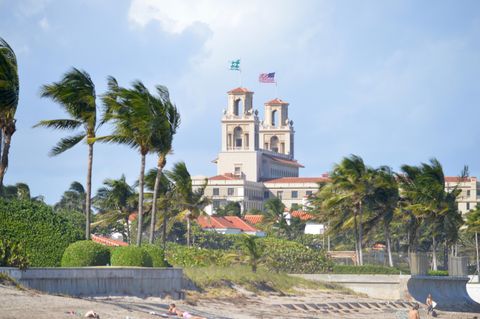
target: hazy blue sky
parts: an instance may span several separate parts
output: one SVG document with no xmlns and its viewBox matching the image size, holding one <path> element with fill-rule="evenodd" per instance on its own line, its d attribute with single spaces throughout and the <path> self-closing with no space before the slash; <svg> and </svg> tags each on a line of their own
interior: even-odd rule
<svg viewBox="0 0 480 319">
<path fill-rule="evenodd" d="M 174 143 L 175 154 L 168 159 L 168 165 L 183 159 L 193 175 L 216 175 L 216 166 L 211 163 L 220 148 L 220 118 L 226 103 L 226 91 L 238 86 L 238 74 L 228 70 L 228 60 L 242 58 L 243 86 L 255 91 L 254 105 L 263 115 L 263 103 L 276 96 L 273 85 L 257 83 L 260 72 L 277 72 L 278 96 L 290 103 L 290 118 L 295 121 L 296 139 L 295 152 L 298 160 L 305 165 L 300 175 L 317 176 L 331 169 L 333 164 L 351 153 L 362 156 L 369 166 L 389 165 L 396 169 L 403 164 L 416 164 L 437 156 L 448 175 L 457 175 L 465 164 L 469 166 L 472 175 L 480 176 L 480 125 L 480 1 L 313 1 L 247 0 L 242 1 L 180 0 L 78 0 L 0 0 L 0 36 L 7 40 L 17 53 L 21 84 L 21 95 L 17 113 L 18 129 L 14 137 L 6 183 L 26 182 L 30 185 L 33 195 L 44 194 L 48 203 L 55 203 L 73 180 L 85 182 L 87 150 L 84 144 L 53 159 L 46 154 L 64 133 L 32 128 L 40 119 L 62 118 L 64 114 L 52 101 L 38 98 L 40 85 L 58 80 L 72 65 L 90 72 L 100 94 L 104 92 L 107 75 L 114 75 L 123 86 L 139 78 L 152 88 L 158 83 L 168 86 L 182 116 L 182 123 Z M 105 178 L 118 178 L 123 172 L 132 183 L 139 172 L 139 155 L 126 147 L 97 144 L 95 148 L 93 190 L 97 189 Z M 155 164 L 153 155 L 147 163 L 150 168 Z M 100 133 L 109 132 L 106 126 Z"/>
</svg>

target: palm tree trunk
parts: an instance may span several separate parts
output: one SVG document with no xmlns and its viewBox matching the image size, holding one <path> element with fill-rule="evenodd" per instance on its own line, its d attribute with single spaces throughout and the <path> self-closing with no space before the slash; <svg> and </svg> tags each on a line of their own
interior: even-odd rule
<svg viewBox="0 0 480 319">
<path fill-rule="evenodd" d="M 354 236 L 355 246 L 356 260 L 356 264 L 359 265 L 360 265 L 359 254 L 359 248 L 358 241 L 359 243 L 358 236 L 359 238 L 358 233 L 357 216 L 356 212 L 354 212 L 354 217 L 353 215 L 354 221 Z"/>
<path fill-rule="evenodd" d="M 138 211 L 137 226 L 138 230 L 137 237 L 137 246 L 141 246 L 142 234 L 143 211 L 144 191 L 144 182 L 145 162 L 146 156 L 147 155 L 142 152 L 141 157 L 141 167 L 139 179 L 139 196 Z"/>
<path fill-rule="evenodd" d="M 85 212 L 86 221 L 85 232 L 85 236 L 86 240 L 90 240 L 90 232 L 91 234 L 90 226 L 91 222 L 90 218 L 91 214 L 90 215 L 91 209 L 91 181 L 92 177 L 93 155 L 93 144 L 88 143 L 88 159 L 87 174 L 86 189 Z"/>
<path fill-rule="evenodd" d="M 155 180 L 154 188 L 153 192 L 152 213 L 151 218 L 150 231 L 149 244 L 153 244 L 154 235 L 156 219 L 157 203 L 160 181 L 163 169 L 166 163 L 165 156 L 165 154 L 161 153 L 160 152 L 157 164 L 157 172 Z"/>
<path fill-rule="evenodd" d="M 362 230 L 362 219 L 363 211 L 362 204 L 360 201 L 359 206 L 359 218 L 358 243 L 359 255 L 359 259 L 360 265 L 363 265 L 363 258 L 362 243 L 363 239 Z"/>
<path fill-rule="evenodd" d="M 389 226 L 386 220 L 384 220 L 384 228 L 385 238 L 387 249 L 388 259 L 390 268 L 391 267 L 393 267 L 393 263 L 391 247 L 391 241 L 389 229 Z"/>
<path fill-rule="evenodd" d="M 164 252 L 166 249 L 167 231 L 167 212 L 165 209 L 164 213 L 164 217 L 162 227 L 163 231 L 162 236 L 163 248 Z"/>
<path fill-rule="evenodd" d="M 437 263 L 436 249 L 437 243 L 436 245 L 436 240 L 435 236 L 433 236 L 432 249 L 432 267 L 434 271 L 438 270 Z"/>
<path fill-rule="evenodd" d="M 478 232 L 475 232 L 476 251 L 476 259 L 477 275 L 477 279 L 479 283 L 480 281 L 480 269 L 479 252 L 478 236 Z"/>
<path fill-rule="evenodd" d="M 5 132 L 4 134 L 3 147 L 1 155 L 0 170 L 0 188 L 3 188 L 3 184 L 4 176 L 6 172 L 8 165 L 8 157 L 12 134 L 9 134 L 9 132 Z"/>
</svg>

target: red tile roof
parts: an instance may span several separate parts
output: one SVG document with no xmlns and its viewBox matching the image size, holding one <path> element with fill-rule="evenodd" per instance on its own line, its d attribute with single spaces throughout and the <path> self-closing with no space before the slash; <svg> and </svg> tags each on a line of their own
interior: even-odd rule
<svg viewBox="0 0 480 319">
<path fill-rule="evenodd" d="M 136 220 L 138 214 L 135 212 L 136 213 L 131 213 L 128 218 L 131 223 L 133 221 Z"/>
<path fill-rule="evenodd" d="M 276 98 L 272 100 L 265 103 L 265 104 L 269 105 L 273 104 L 274 105 L 282 104 L 280 105 L 290 104 L 278 98 Z"/>
<path fill-rule="evenodd" d="M 268 155 L 264 155 L 264 156 L 269 158 L 278 163 L 285 164 L 297 167 L 299 167 L 303 168 L 304 166 L 296 161 L 292 160 L 285 159 L 273 156 Z"/>
<path fill-rule="evenodd" d="M 209 180 L 238 180 L 242 179 L 242 178 L 231 173 L 224 173 L 226 174 L 214 176 L 209 178 Z"/>
<path fill-rule="evenodd" d="M 239 87 L 234 89 L 233 89 L 227 92 L 228 93 L 254 93 L 246 88 Z"/>
<path fill-rule="evenodd" d="M 284 177 L 280 178 L 274 179 L 264 181 L 264 183 L 311 183 L 328 182 L 330 178 L 324 177 Z"/>
<path fill-rule="evenodd" d="M 256 232 L 257 229 L 248 224 L 237 216 L 226 216 L 222 217 L 218 216 L 201 216 L 197 219 L 197 223 L 203 228 L 218 229 L 228 229 L 226 228 L 235 229 L 239 229 L 245 232 Z"/>
<path fill-rule="evenodd" d="M 245 215 L 243 219 L 247 222 L 253 225 L 261 222 L 263 218 L 263 215 Z"/>
<path fill-rule="evenodd" d="M 296 211 L 292 211 L 290 216 L 298 218 L 301 220 L 309 220 L 315 218 L 312 215 L 304 211 L 298 210 Z"/>
<path fill-rule="evenodd" d="M 116 246 L 114 247 L 123 246 L 128 246 L 128 243 L 126 243 L 122 241 L 112 239 L 100 236 L 94 235 L 92 233 L 91 238 L 91 240 L 95 242 L 99 243 L 106 246 Z"/>
<path fill-rule="evenodd" d="M 475 177 L 471 178 L 472 177 L 466 177 L 462 179 L 461 177 L 446 176 L 444 177 L 445 181 L 446 182 L 451 183 L 466 182 L 470 182 L 475 179 L 476 179 Z"/>
</svg>

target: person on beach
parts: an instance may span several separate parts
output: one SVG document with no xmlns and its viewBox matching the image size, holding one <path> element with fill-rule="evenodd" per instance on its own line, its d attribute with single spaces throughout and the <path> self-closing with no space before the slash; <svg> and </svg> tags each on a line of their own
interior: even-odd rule
<svg viewBox="0 0 480 319">
<path fill-rule="evenodd" d="M 434 302 L 431 294 L 428 294 L 426 301 L 427 311 L 427 315 L 433 314 L 431 315 L 434 316 L 434 309 L 436 305 L 436 303 Z"/>
<path fill-rule="evenodd" d="M 204 317 L 195 316 L 185 311 L 182 311 L 176 308 L 176 305 L 173 303 L 169 305 L 168 314 L 173 315 L 175 315 L 182 318 L 191 319 L 208 319 Z"/>
<path fill-rule="evenodd" d="M 416 302 L 412 307 L 413 308 L 409 311 L 408 318 L 409 319 L 420 319 L 419 310 L 418 312 L 419 306 Z"/>
</svg>

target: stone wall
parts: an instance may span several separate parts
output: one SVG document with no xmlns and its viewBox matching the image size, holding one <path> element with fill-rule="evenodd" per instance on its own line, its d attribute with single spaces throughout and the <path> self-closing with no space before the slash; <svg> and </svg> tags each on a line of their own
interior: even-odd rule
<svg viewBox="0 0 480 319">
<path fill-rule="evenodd" d="M 5 273 L 16 280 L 23 286 L 51 293 L 65 294 L 75 296 L 156 296 L 163 297 L 168 295 L 175 299 L 180 299 L 182 296 L 182 290 L 183 270 L 180 268 L 152 268 L 130 267 L 84 267 L 80 268 L 30 268 L 25 271 L 21 271 L 15 268 L 0 268 L 0 272 Z"/>
</svg>

